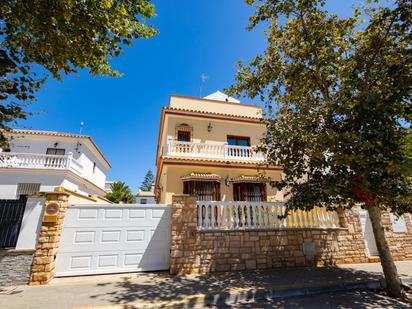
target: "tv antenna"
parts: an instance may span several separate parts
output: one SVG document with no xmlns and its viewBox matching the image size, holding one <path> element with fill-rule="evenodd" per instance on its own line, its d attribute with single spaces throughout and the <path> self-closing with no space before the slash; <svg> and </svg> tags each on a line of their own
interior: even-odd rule
<svg viewBox="0 0 412 309">
<path fill-rule="evenodd" d="M 202 88 L 204 83 L 209 77 L 207 76 L 203 73 L 201 73 L 200 78 L 200 82 L 199 97 L 202 97 Z"/>
<path fill-rule="evenodd" d="M 80 123 L 80 127 L 79 134 L 81 135 L 83 130 L 84 124 L 84 122 L 82 122 Z"/>
</svg>

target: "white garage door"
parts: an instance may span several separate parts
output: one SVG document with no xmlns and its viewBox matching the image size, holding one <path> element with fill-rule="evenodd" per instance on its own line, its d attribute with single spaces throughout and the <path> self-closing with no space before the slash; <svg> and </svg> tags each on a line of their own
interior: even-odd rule
<svg viewBox="0 0 412 309">
<path fill-rule="evenodd" d="M 169 269 L 170 239 L 170 208 L 166 205 L 73 205 L 68 208 L 64 222 L 62 236 L 56 262 L 56 276 L 63 276 L 141 271 L 164 270 Z"/>
</svg>

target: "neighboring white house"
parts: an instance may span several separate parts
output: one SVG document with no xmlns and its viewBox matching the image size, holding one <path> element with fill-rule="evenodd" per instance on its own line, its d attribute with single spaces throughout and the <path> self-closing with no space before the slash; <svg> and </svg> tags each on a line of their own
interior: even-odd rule
<svg viewBox="0 0 412 309">
<path fill-rule="evenodd" d="M 151 190 L 152 191 L 143 191 L 139 189 L 138 193 L 136 195 L 136 203 L 139 204 L 156 204 L 154 189 L 154 185 L 152 185 Z"/>
<path fill-rule="evenodd" d="M 0 199 L 18 199 L 19 195 L 53 191 L 56 187 L 61 186 L 71 191 L 82 195 L 93 196 L 105 196 L 106 172 L 112 167 L 90 136 L 58 132 L 26 130 L 15 130 L 6 134 L 9 138 L 9 149 L 2 149 L 0 153 Z"/>
<path fill-rule="evenodd" d="M 112 188 L 113 184 L 117 181 L 106 181 L 105 184 L 105 188 L 104 188 L 106 192 L 106 193 L 110 193 L 112 192 Z"/>
</svg>

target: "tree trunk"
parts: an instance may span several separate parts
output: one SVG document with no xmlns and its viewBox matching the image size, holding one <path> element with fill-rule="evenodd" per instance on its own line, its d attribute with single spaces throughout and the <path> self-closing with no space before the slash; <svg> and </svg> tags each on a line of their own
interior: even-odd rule
<svg viewBox="0 0 412 309">
<path fill-rule="evenodd" d="M 401 297 L 403 294 L 403 290 L 400 279 L 398 275 L 396 266 L 394 262 L 390 251 L 388 245 L 382 224 L 381 219 L 381 213 L 380 208 L 376 205 L 371 205 L 367 207 L 367 209 L 370 217 L 375 239 L 385 277 L 387 288 L 388 294 L 394 297 Z"/>
</svg>

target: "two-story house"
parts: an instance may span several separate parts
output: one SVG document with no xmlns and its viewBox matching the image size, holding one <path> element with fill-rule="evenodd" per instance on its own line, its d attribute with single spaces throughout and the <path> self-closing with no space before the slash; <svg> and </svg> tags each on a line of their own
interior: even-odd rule
<svg viewBox="0 0 412 309">
<path fill-rule="evenodd" d="M 0 151 L 0 199 L 17 199 L 22 195 L 53 191 L 56 187 L 60 186 L 74 193 L 79 197 L 104 197 L 106 193 L 104 189 L 106 178 L 106 172 L 112 167 L 91 137 L 83 135 L 57 132 L 26 130 L 14 130 L 6 134 L 9 140 L 9 147 Z"/>
<path fill-rule="evenodd" d="M 136 203 L 139 204 L 154 204 L 156 203 L 154 189 L 154 185 L 153 185 L 151 190 L 149 191 L 143 191 L 139 189 L 136 195 Z"/>
<path fill-rule="evenodd" d="M 159 134 L 158 138 L 156 187 L 157 200 L 161 203 L 170 203 L 174 194 L 196 194 L 199 200 L 232 201 L 270 201 L 282 199 L 282 193 L 277 191 L 268 184 L 269 180 L 280 179 L 282 171 L 279 167 L 266 165 L 262 154 L 257 152 L 256 148 L 265 131 L 266 127 L 262 115 L 262 108 L 256 105 L 243 104 L 219 91 L 203 98 L 172 95 L 168 106 L 162 109 Z"/>
</svg>

